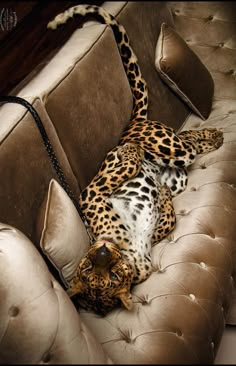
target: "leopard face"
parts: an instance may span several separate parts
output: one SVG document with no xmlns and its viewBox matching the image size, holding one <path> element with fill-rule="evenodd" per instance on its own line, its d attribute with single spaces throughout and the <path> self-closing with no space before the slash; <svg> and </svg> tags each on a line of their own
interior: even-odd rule
<svg viewBox="0 0 236 366">
<path fill-rule="evenodd" d="M 104 315 L 116 306 L 121 303 L 129 310 L 132 308 L 132 299 L 130 291 L 133 278 L 133 270 L 130 264 L 123 256 L 118 246 L 111 242 L 104 239 L 96 241 L 89 249 L 87 253 L 79 264 L 74 277 L 67 292 L 69 296 L 80 295 L 76 297 L 76 301 L 78 301 L 79 305 L 87 309 L 91 309 L 99 314 Z"/>
</svg>

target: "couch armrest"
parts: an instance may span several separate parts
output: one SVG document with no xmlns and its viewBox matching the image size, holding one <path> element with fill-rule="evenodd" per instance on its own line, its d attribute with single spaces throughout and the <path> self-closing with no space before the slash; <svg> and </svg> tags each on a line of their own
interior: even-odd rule
<svg viewBox="0 0 236 366">
<path fill-rule="evenodd" d="M 43 363 L 64 364 L 75 364 L 113 363 L 104 352 L 101 345 L 82 321 L 73 304 L 66 293 L 50 273 L 42 257 L 29 239 L 19 231 L 8 225 L 0 224 L 0 266 L 1 270 L 0 291 L 0 364 L 12 364 L 16 363 L 27 364 Z"/>
</svg>

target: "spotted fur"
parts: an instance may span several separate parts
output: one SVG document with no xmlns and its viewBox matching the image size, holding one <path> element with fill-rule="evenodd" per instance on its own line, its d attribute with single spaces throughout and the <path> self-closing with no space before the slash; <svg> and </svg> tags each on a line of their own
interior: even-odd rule
<svg viewBox="0 0 236 366">
<path fill-rule="evenodd" d="M 70 296 L 78 295 L 80 305 L 104 315 L 121 301 L 128 310 L 132 308 L 131 286 L 141 282 L 149 276 L 152 270 L 151 259 L 151 247 L 167 235 L 175 227 L 175 216 L 172 201 L 172 197 L 183 191 L 187 183 L 187 167 L 194 162 L 197 154 L 211 151 L 220 147 L 223 142 L 222 132 L 215 129 L 206 129 L 199 131 L 186 131 L 178 134 L 171 128 L 157 121 L 151 121 L 147 119 L 148 97 L 146 83 L 141 74 L 137 59 L 129 43 L 129 39 L 123 26 L 118 23 L 116 19 L 101 8 L 94 5 L 78 5 L 57 16 L 47 27 L 54 29 L 75 15 L 95 15 L 102 22 L 110 25 L 113 31 L 130 85 L 133 95 L 133 111 L 130 122 L 123 134 L 119 145 L 108 153 L 98 173 L 82 193 L 80 197 L 81 208 L 89 223 L 95 236 L 96 240 L 78 266 L 76 273 L 68 290 Z"/>
</svg>

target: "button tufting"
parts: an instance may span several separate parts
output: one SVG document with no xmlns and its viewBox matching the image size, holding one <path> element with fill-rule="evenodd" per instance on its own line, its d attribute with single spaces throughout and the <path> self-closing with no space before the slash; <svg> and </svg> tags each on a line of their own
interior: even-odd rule
<svg viewBox="0 0 236 366">
<path fill-rule="evenodd" d="M 13 307 L 10 307 L 8 312 L 9 316 L 14 317 L 16 317 L 19 313 L 19 308 L 15 306 L 11 306 Z"/>
<path fill-rule="evenodd" d="M 177 336 L 181 337 L 183 334 L 180 330 L 177 330 L 176 333 Z"/>
<path fill-rule="evenodd" d="M 222 41 L 221 44 L 220 42 L 218 46 L 221 48 L 225 47 L 224 46 L 224 43 Z"/>
<path fill-rule="evenodd" d="M 205 263 L 204 262 L 200 262 L 200 266 L 203 268 L 206 268 L 207 267 Z"/>
<path fill-rule="evenodd" d="M 190 191 L 196 191 L 198 189 L 194 187 L 192 187 L 191 186 Z"/>
<path fill-rule="evenodd" d="M 200 167 L 202 168 L 200 169 L 206 169 L 206 165 L 202 164 Z"/>
<path fill-rule="evenodd" d="M 227 71 L 224 73 L 230 75 L 235 76 L 235 72 L 236 74 L 235 70 L 231 69 Z"/>
<path fill-rule="evenodd" d="M 126 343 L 134 343 L 135 339 L 133 339 L 130 337 L 125 335 L 124 339 Z"/>
<path fill-rule="evenodd" d="M 193 301 L 197 298 L 196 297 L 194 294 L 189 294 L 190 299 Z"/>
<path fill-rule="evenodd" d="M 144 298 L 141 302 L 142 305 L 148 305 L 150 302 L 148 298 Z"/>
<path fill-rule="evenodd" d="M 211 346 L 214 350 L 215 344 L 214 342 L 211 342 Z"/>
<path fill-rule="evenodd" d="M 211 21 L 214 20 L 214 16 L 210 15 L 211 16 L 208 16 L 207 20 Z"/>
</svg>

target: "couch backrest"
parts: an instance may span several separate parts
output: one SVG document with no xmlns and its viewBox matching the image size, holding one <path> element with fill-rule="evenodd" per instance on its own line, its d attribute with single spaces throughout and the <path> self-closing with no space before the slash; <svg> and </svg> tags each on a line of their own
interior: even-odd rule
<svg viewBox="0 0 236 366">
<path fill-rule="evenodd" d="M 136 54 L 143 75 L 148 85 L 149 97 L 149 106 L 148 110 L 149 118 L 153 120 L 157 120 L 171 126 L 176 129 L 180 127 L 189 114 L 189 109 L 163 82 L 159 76 L 155 67 L 155 51 L 158 38 L 160 33 L 161 25 L 164 22 L 175 28 L 171 9 L 166 1 L 145 1 L 141 2 L 133 1 L 128 2 L 105 2 L 102 6 L 118 19 L 117 20 L 126 28 L 132 47 Z"/>
<path fill-rule="evenodd" d="M 22 231 L 32 239 L 34 240 L 34 233 L 35 223 L 38 211 L 48 187 L 51 178 L 58 179 L 47 153 L 37 126 L 31 114 L 24 107 L 10 103 L 2 106 L 0 110 L 0 206 L 0 221 L 14 226 Z M 37 98 L 29 98 L 29 100 L 35 108 L 39 114 L 57 155 L 59 156 L 61 165 L 75 194 L 78 193 L 77 183 L 61 145 L 50 120 L 41 101 Z"/>
</svg>

